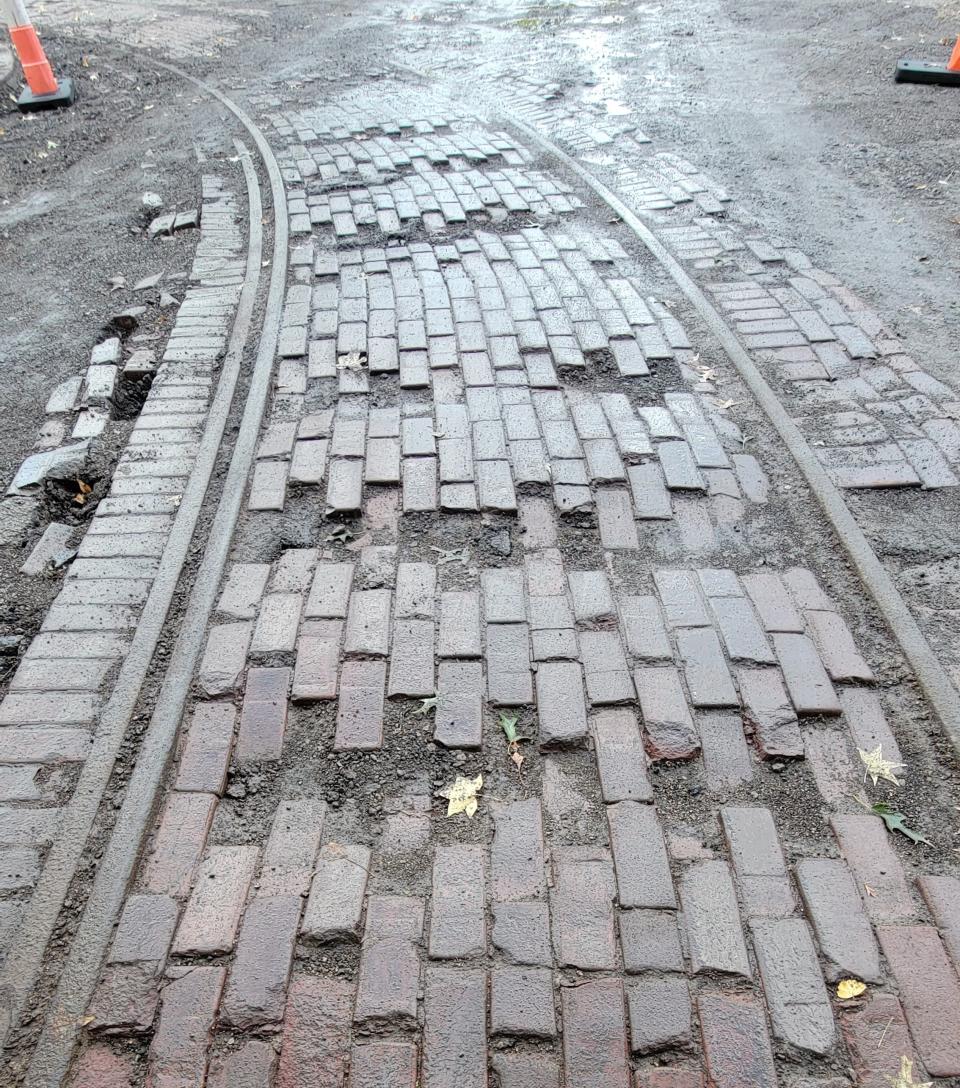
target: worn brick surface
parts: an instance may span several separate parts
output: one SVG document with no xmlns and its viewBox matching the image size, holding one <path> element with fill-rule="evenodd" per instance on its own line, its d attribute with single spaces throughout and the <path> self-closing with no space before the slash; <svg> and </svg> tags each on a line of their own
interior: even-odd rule
<svg viewBox="0 0 960 1088">
<path fill-rule="evenodd" d="M 603 799 L 608 803 L 630 800 L 635 801 L 649 801 L 653 799 L 653 792 L 647 773 L 647 763 L 639 727 L 635 713 L 632 709 L 611 709 L 599 711 L 592 716 L 591 725 Z"/>
<path fill-rule="evenodd" d="M 659 971 L 683 971 L 683 957 L 678 928 L 678 915 L 672 911 L 662 910 L 637 909 L 620 911 L 618 916 L 620 937 L 624 968 L 627 972 L 636 973 L 652 970 Z"/>
<path fill-rule="evenodd" d="M 220 966 L 196 966 L 180 977 L 169 980 L 162 990 L 159 1021 L 148 1054 L 148 1081 L 156 1085 L 199 1084 L 205 1080 L 208 1058 L 208 1049 L 227 971 Z"/>
<path fill-rule="evenodd" d="M 287 694 L 290 683 L 290 668 L 249 668 L 247 675 L 234 759 L 241 766 L 248 763 L 275 761 L 280 759 L 287 718 Z"/>
<path fill-rule="evenodd" d="M 128 898 L 115 933 L 108 958 L 109 963 L 132 963 L 144 961 L 161 963 L 165 960 L 177 918 L 177 905 L 172 898 L 162 895 L 135 895 Z"/>
<path fill-rule="evenodd" d="M 751 973 L 744 941 L 736 895 L 728 867 L 723 861 L 707 861 L 692 866 L 681 877 L 679 890 L 693 973 L 719 973 L 750 977 Z"/>
<path fill-rule="evenodd" d="M 173 942 L 173 951 L 179 955 L 205 955 L 230 951 L 233 947 L 247 895 L 259 856 L 259 850 L 253 846 L 213 846 L 198 869 L 194 885 Z"/>
<path fill-rule="evenodd" d="M 486 625 L 486 668 L 488 700 L 495 705 L 510 706 L 519 706 L 533 702 L 533 683 L 530 666 L 529 634 L 525 623 L 500 623 Z"/>
<path fill-rule="evenodd" d="M 317 860 L 302 923 L 302 935 L 319 942 L 356 939 L 359 935 L 364 901 L 372 855 L 368 848 L 358 845 L 331 843 L 322 849 Z"/>
<path fill-rule="evenodd" d="M 553 938 L 557 961 L 561 965 L 590 970 L 608 970 L 616 967 L 616 946 L 614 932 L 613 899 L 616 891 L 613 866 L 606 851 L 591 847 L 561 847 L 553 850 L 554 880 L 550 895 Z"/>
<path fill-rule="evenodd" d="M 359 660 L 346 662 L 342 669 L 336 731 L 334 746 L 337 750 L 379 748 L 383 741 L 383 719 L 384 687 L 386 679 L 386 661 Z"/>
<path fill-rule="evenodd" d="M 798 757 L 803 755 L 804 746 L 795 711 L 788 696 L 779 672 L 773 669 L 738 669 L 737 677 L 744 709 L 744 723 L 753 736 L 754 742 L 761 755 L 767 757 L 787 756 Z"/>
<path fill-rule="evenodd" d="M 721 822 L 727 842 L 745 912 L 749 916 L 774 918 L 787 917 L 795 911 L 796 903 L 772 815 L 767 808 L 739 808 L 726 806 L 721 809 Z"/>
<path fill-rule="evenodd" d="M 646 746 L 651 759 L 688 759 L 699 751 L 700 743 L 681 682 L 678 671 L 671 667 L 644 667 L 635 670 L 634 677 L 642 714 Z"/>
<path fill-rule="evenodd" d="M 960 972 L 960 881 L 950 876 L 936 876 L 924 875 L 918 880 L 917 884 L 940 934 L 946 948 L 955 966 Z"/>
<path fill-rule="evenodd" d="M 557 1028 L 554 1004 L 553 975 L 549 969 L 532 967 L 495 967 L 491 975 L 490 1028 L 492 1034 L 551 1038 L 556 1035 Z"/>
<path fill-rule="evenodd" d="M 494 821 L 494 834 L 490 856 L 492 897 L 497 901 L 508 902 L 544 897 L 546 890 L 545 853 L 542 812 L 540 799 L 531 798 L 524 800 L 490 805 Z"/>
<path fill-rule="evenodd" d="M 855 875 L 867 914 L 875 924 L 911 921 L 916 918 L 916 907 L 901 865 L 893 849 L 882 821 L 877 816 L 835 815 L 831 822 L 841 852 Z"/>
<path fill-rule="evenodd" d="M 283 1014 L 302 902 L 298 895 L 255 897 L 246 908 L 237 943 L 236 953 L 222 1002 L 221 1020 L 240 1031 L 279 1022 Z"/>
<path fill-rule="evenodd" d="M 641 1055 L 675 1047 L 685 1047 L 691 1040 L 691 1006 L 689 990 L 685 978 L 648 978 L 630 983 L 627 988 L 631 1053 Z"/>
<path fill-rule="evenodd" d="M 843 861 L 825 858 L 804 858 L 796 864 L 797 881 L 808 917 L 813 927 L 821 954 L 826 962 L 827 977 L 832 981 L 849 975 L 873 984 L 882 979 L 877 946 L 852 873 Z"/>
<path fill-rule="evenodd" d="M 492 927 L 491 938 L 494 946 L 508 962 L 528 965 L 549 966 L 552 962 L 549 910 L 545 902 L 530 901 L 526 902 L 494 903 L 492 909 Z"/>
<path fill-rule="evenodd" d="M 406 1041 L 389 1042 L 370 1041 L 354 1043 L 350 1056 L 350 1088 L 416 1088 L 418 1064 L 418 1054 L 416 1045 Z"/>
<path fill-rule="evenodd" d="M 510 1051 L 494 1053 L 492 1057 L 492 1067 L 499 1079 L 500 1088 L 560 1088 L 560 1074 L 558 1061 L 553 1055 L 541 1052 L 522 1053 Z"/>
<path fill-rule="evenodd" d="M 654 808 L 631 801 L 624 801 L 608 806 L 606 811 L 615 868 L 619 903 L 621 907 L 674 908 L 676 903 L 664 838 L 657 813 Z"/>
<path fill-rule="evenodd" d="M 194 710 L 181 756 L 175 785 L 175 789 L 223 794 L 232 746 L 236 712 L 233 704 L 212 704 L 198 704 Z"/>
<path fill-rule="evenodd" d="M 307 1083 L 320 1088 L 337 1088 L 344 1083 L 349 1053 L 350 1034 L 349 1030 L 353 990 L 350 984 L 341 980 L 301 974 L 291 982 L 284 1018 L 279 1064 L 273 1088 L 296 1088 Z"/>
<path fill-rule="evenodd" d="M 448 967 L 427 968 L 424 992 L 424 1013 L 422 1075 L 423 1088 L 457 1088 L 465 1084 L 485 1085 L 487 1080 L 486 1016 L 487 983 L 485 970 Z"/>
<path fill-rule="evenodd" d="M 436 848 L 433 867 L 433 887 L 429 944 L 429 953 L 432 958 L 443 959 L 466 957 L 483 954 L 486 946 L 485 890 L 485 870 L 483 849 L 473 846 L 449 846 Z"/>
<path fill-rule="evenodd" d="M 198 682 L 204 693 L 212 697 L 232 693 L 237 689 L 245 662 L 253 627 L 248 621 L 215 626 L 211 629 L 199 669 Z"/>
<path fill-rule="evenodd" d="M 717 1088 L 776 1088 L 778 1082 L 762 1005 L 753 996 L 704 992 L 697 997 L 697 1004 L 709 1083 Z"/>
<path fill-rule="evenodd" d="M 891 1075 L 899 1072 L 901 1059 L 904 1055 L 914 1062 L 914 1077 L 917 1082 L 924 1081 L 924 1072 L 918 1064 L 901 1005 L 894 995 L 874 991 L 865 1002 L 841 1012 L 839 1020 L 858 1084 L 862 1088 L 889 1088 Z"/>
<path fill-rule="evenodd" d="M 70 1088 L 128 1088 L 134 1082 L 135 1070 L 135 1057 L 126 1053 L 116 1053 L 104 1044 L 93 1044 L 83 1048 L 77 1058 L 70 1082 Z"/>
<path fill-rule="evenodd" d="M 582 669 L 577 662 L 545 662 L 539 666 L 536 677 L 540 749 L 582 743 L 587 739 L 588 731 Z"/>
<path fill-rule="evenodd" d="M 420 982 L 420 963 L 416 946 L 421 937 L 423 925 L 423 905 L 419 900 L 403 897 L 374 897 L 369 900 L 367 918 L 363 939 L 354 1019 L 361 1024 L 386 1023 L 414 1023 L 417 1015 L 417 999 Z"/>
<path fill-rule="evenodd" d="M 277 1055 L 271 1043 L 252 1038 L 245 1041 L 233 1051 L 212 1057 L 207 1082 L 208 1088 L 263 1088 L 271 1083 L 277 1063 Z"/>
<path fill-rule="evenodd" d="M 146 890 L 183 899 L 189 894 L 197 864 L 203 851 L 217 801 L 216 796 L 205 793 L 184 793 L 174 792 L 169 795 L 147 859 L 144 865 L 142 882 Z"/>
<path fill-rule="evenodd" d="M 900 997 L 914 1043 L 927 1072 L 935 1076 L 960 1076 L 960 985 L 935 928 L 928 926 L 895 926 L 881 925 L 876 928 L 881 948 L 899 988 Z"/>
<path fill-rule="evenodd" d="M 627 1057 L 627 1040 L 623 984 L 617 979 L 600 979 L 562 988 L 564 1088 L 630 1088 L 631 1075 Z"/>
</svg>

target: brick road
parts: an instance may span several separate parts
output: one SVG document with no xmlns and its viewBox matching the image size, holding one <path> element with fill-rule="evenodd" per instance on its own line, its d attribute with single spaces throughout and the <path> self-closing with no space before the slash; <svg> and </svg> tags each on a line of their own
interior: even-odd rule
<svg viewBox="0 0 960 1088">
<path fill-rule="evenodd" d="M 656 267 L 561 173 L 509 129 L 401 76 L 380 72 L 363 94 L 293 90 L 250 97 L 284 173 L 292 244 L 272 393 L 240 522 L 158 812 L 86 1015 L 69 1082 L 74 1088 L 289 1088 L 303 1084 L 357 1088 L 882 1088 L 910 1060 L 916 1084 L 960 1078 L 960 880 L 936 817 L 935 762 L 915 727 L 919 707 L 888 637 L 827 546 L 811 540 L 792 472 L 756 415 L 719 390 L 715 347 Z M 185 302 L 125 459 L 0 710 L 5 765 L 0 776 L 3 912 L 14 926 L 57 828 L 53 790 L 37 787 L 84 760 L 113 663 L 124 655 L 192 462 L 216 356 L 236 302 L 237 240 L 218 219 L 234 198 L 208 178 L 194 295 Z M 693 208 L 695 222 L 663 230 L 677 256 L 701 273 L 744 344 L 784 378 L 787 400 L 806 385 L 804 426 L 831 439 L 817 450 L 841 486 L 956 485 L 955 393 L 924 373 L 853 294 L 802 256 L 722 218 L 731 196 L 687 161 L 662 153 L 631 167 L 619 190 L 648 212 Z M 574 131 L 548 84 L 516 79 L 500 90 L 519 115 L 581 150 L 648 143 L 635 125 L 598 119 Z M 931 845 L 894 835 L 856 797 L 904 805 Z M 442 791 L 458 776 L 484 776 L 475 816 L 449 815 Z M 868 784 L 858 752 L 876 750 L 904 769 L 902 786 Z M 502 719 L 517 719 L 522 767 L 511 762 Z M 865 982 L 866 993 L 843 1001 L 835 988 L 844 978 Z M 115 381 L 120 356 L 91 361 Z"/>
</svg>

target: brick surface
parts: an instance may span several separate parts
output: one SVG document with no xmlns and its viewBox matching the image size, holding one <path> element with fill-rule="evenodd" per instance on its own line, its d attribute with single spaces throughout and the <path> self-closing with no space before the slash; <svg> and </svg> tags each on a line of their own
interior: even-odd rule
<svg viewBox="0 0 960 1088">
<path fill-rule="evenodd" d="M 481 581 L 484 613 L 487 624 L 523 623 L 526 619 L 523 586 L 523 571 L 518 568 L 485 569 L 481 574 Z"/>
<path fill-rule="evenodd" d="M 211 1059 L 207 1084 L 208 1088 L 264 1088 L 272 1083 L 277 1061 L 277 1055 L 271 1043 L 256 1039 L 246 1039 L 237 1049 Z"/>
<path fill-rule="evenodd" d="M 152 1040 L 148 1056 L 148 1082 L 156 1085 L 199 1084 L 205 1081 L 209 1047 L 226 974 L 224 967 L 210 966 L 196 966 L 181 977 L 168 981 L 162 992 L 159 1022 Z"/>
<path fill-rule="evenodd" d="M 744 725 L 752 733 L 754 742 L 761 755 L 765 757 L 801 757 L 804 752 L 803 740 L 795 712 L 778 671 L 773 669 L 738 669 L 737 677 L 744 708 Z"/>
<path fill-rule="evenodd" d="M 416 1088 L 418 1061 L 417 1046 L 408 1042 L 370 1042 L 355 1043 L 351 1051 L 350 1064 L 350 1088 Z"/>
<path fill-rule="evenodd" d="M 427 620 L 405 619 L 395 621 L 388 682 L 388 696 L 426 697 L 433 695 L 436 689 L 434 674 L 434 623 Z"/>
<path fill-rule="evenodd" d="M 772 636 L 775 650 L 781 665 L 785 682 L 793 704 L 798 714 L 839 714 L 841 710 L 835 691 L 811 640 L 803 635 L 779 633 Z"/>
<path fill-rule="evenodd" d="M 553 850 L 554 881 L 551 891 L 551 916 L 555 951 L 558 964 L 589 970 L 609 970 L 616 968 L 616 946 L 614 934 L 613 900 L 615 893 L 614 868 L 606 851 L 590 847 L 561 847 Z"/>
<path fill-rule="evenodd" d="M 487 1080 L 486 1013 L 486 971 L 475 969 L 432 967 L 427 970 L 424 997 L 424 1015 L 422 1076 L 423 1088 L 459 1088 L 466 1084 L 485 1085 Z"/>
<path fill-rule="evenodd" d="M 820 952 L 826 963 L 826 975 L 832 981 L 851 976 L 870 983 L 880 982 L 882 977 L 877 946 L 852 873 L 844 862 L 825 858 L 804 858 L 796 864 L 797 879 L 807 915 L 813 926 Z"/>
<path fill-rule="evenodd" d="M 653 799 L 653 791 L 647 775 L 647 763 L 636 715 L 632 709 L 611 709 L 598 712 L 590 719 L 603 799 L 609 804 L 620 801 L 649 801 Z"/>
<path fill-rule="evenodd" d="M 387 589 L 356 590 L 351 594 L 346 626 L 344 649 L 347 654 L 386 656 L 389 647 L 390 617 L 392 602 L 392 592 Z"/>
<path fill-rule="evenodd" d="M 753 940 L 767 1005 L 771 1015 L 774 1036 L 800 1049 L 821 1055 L 829 1053 L 835 1041 L 835 1030 L 830 1002 L 825 988 L 812 938 L 806 922 L 797 918 L 753 922 Z"/>
<path fill-rule="evenodd" d="M 84 1047 L 80 1052 L 75 1063 L 70 1083 L 71 1088 L 128 1088 L 134 1082 L 135 1072 L 135 1057 L 126 1053 L 116 1053 L 104 1044 L 94 1044 Z"/>
<path fill-rule="evenodd" d="M 672 628 L 699 627 L 710 627 L 712 621 L 707 609 L 696 575 L 689 571 L 667 570 L 656 570 L 653 574 L 654 581 L 667 623 Z"/>
<path fill-rule="evenodd" d="M 587 693 L 590 702 L 593 706 L 629 702 L 634 700 L 635 694 L 627 662 L 619 636 L 616 631 L 594 631 L 584 630 L 579 633 L 580 654 L 584 669 Z"/>
<path fill-rule="evenodd" d="M 552 962 L 549 911 L 546 902 L 531 902 L 497 903 L 493 904 L 493 921 L 491 938 L 494 946 L 508 962 L 526 965 L 549 966 Z"/>
<path fill-rule="evenodd" d="M 143 884 L 146 890 L 183 899 L 189 894 L 196 868 L 203 850 L 213 817 L 217 799 L 214 795 L 202 793 L 183 793 L 173 792 L 168 797 L 159 826 L 154 837 L 151 850 L 143 867 Z"/>
<path fill-rule="evenodd" d="M 221 795 L 225 786 L 233 740 L 233 735 L 236 713 L 233 704 L 199 704 L 195 707 L 181 756 L 175 786 L 176 790 L 207 792 Z"/>
<path fill-rule="evenodd" d="M 676 635 L 678 651 L 683 665 L 686 682 L 692 704 L 697 707 L 711 708 L 734 707 L 739 705 L 739 699 L 731 679 L 718 636 L 712 628 L 681 628 Z"/>
<path fill-rule="evenodd" d="M 928 926 L 896 926 L 880 925 L 876 932 L 883 952 L 899 989 L 900 997 L 914 1043 L 927 1072 L 935 1076 L 957 1076 L 960 1072 L 960 985 L 935 928 Z"/>
<path fill-rule="evenodd" d="M 508 706 L 519 706 L 533 702 L 533 684 L 530 670 L 529 645 L 529 636 L 526 624 L 514 623 L 487 624 L 486 631 L 486 663 L 488 700 L 495 705 Z"/>
<path fill-rule="evenodd" d="M 579 663 L 567 662 L 546 662 L 540 664 L 536 676 L 539 733 L 541 749 L 579 744 L 587 739 L 588 731 L 582 671 Z"/>
<path fill-rule="evenodd" d="M 560 1075 L 558 1061 L 553 1055 L 541 1052 L 523 1053 L 507 1051 L 493 1054 L 492 1059 L 493 1070 L 499 1079 L 499 1088 L 560 1088 Z"/>
<path fill-rule="evenodd" d="M 606 808 L 618 890 L 618 899 L 621 907 L 676 908 L 676 901 L 664 839 L 658 816 L 654 808 L 631 801 L 623 801 Z"/>
<path fill-rule="evenodd" d="M 450 591 L 442 593 L 440 604 L 440 622 L 437 652 L 439 657 L 466 658 L 480 657 L 481 652 L 480 602 L 478 593 L 463 591 Z"/>
<path fill-rule="evenodd" d="M 283 1014 L 302 902 L 298 895 L 255 897 L 247 907 L 240 930 L 235 957 L 223 998 L 221 1017 L 223 1022 L 239 1030 L 244 1030 L 279 1022 Z"/>
<path fill-rule="evenodd" d="M 372 897 L 369 902 L 361 955 L 357 996 L 354 1019 L 357 1023 L 370 1025 L 381 1023 L 414 1024 L 417 1014 L 417 999 L 420 982 L 420 965 L 416 945 L 421 936 L 423 924 L 423 905 L 419 900 L 400 897 Z"/>
<path fill-rule="evenodd" d="M 358 845 L 331 843 L 322 849 L 316 863 L 301 929 L 303 936 L 321 943 L 358 938 L 372 854 L 368 848 Z"/>
<path fill-rule="evenodd" d="M 485 890 L 485 871 L 483 849 L 473 846 L 436 847 L 433 868 L 433 886 L 429 946 L 429 955 L 437 960 L 482 955 L 486 947 Z"/>
<path fill-rule="evenodd" d="M 688 1067 L 671 1066 L 638 1070 L 635 1077 L 635 1088 L 703 1088 L 704 1083 L 702 1075 L 699 1070 L 695 1070 Z"/>
<path fill-rule="evenodd" d="M 657 599 L 653 596 L 629 596 L 620 598 L 619 605 L 621 625 L 628 652 L 633 658 L 648 661 L 672 661 L 673 654 Z"/>
<path fill-rule="evenodd" d="M 692 866 L 681 877 L 679 889 L 693 973 L 717 973 L 734 975 L 750 978 L 751 972 L 744 942 L 737 900 L 728 866 L 722 861 L 708 861 Z"/>
<path fill-rule="evenodd" d="M 268 593 L 262 600 L 258 619 L 254 631 L 249 651 L 256 656 L 280 652 L 291 652 L 295 647 L 302 605 L 302 596 L 298 593 Z"/>
<path fill-rule="evenodd" d="M 956 968 L 960 971 L 960 881 L 950 876 L 936 876 L 924 875 L 918 880 L 917 884 L 940 934 L 946 948 Z"/>
<path fill-rule="evenodd" d="M 435 725 L 434 740 L 445 747 L 475 749 L 480 748 L 482 741 L 482 713 L 484 689 L 482 665 L 478 662 L 468 661 L 442 661 L 439 666 L 437 689 L 438 700 L 434 717 Z"/>
<path fill-rule="evenodd" d="M 729 790 L 752 780 L 753 769 L 740 715 L 733 712 L 714 711 L 698 715 L 698 724 L 707 785 L 710 790 L 719 793 Z"/>
<path fill-rule="evenodd" d="M 687 981 L 682 978 L 647 978 L 631 983 L 627 988 L 631 1049 L 632 1054 L 644 1055 L 675 1047 L 685 1048 L 691 1042 L 691 1004 Z"/>
<path fill-rule="evenodd" d="M 492 1034 L 552 1038 L 557 1034 L 552 971 L 546 968 L 526 967 L 495 967 L 491 975 L 490 1028 Z"/>
<path fill-rule="evenodd" d="M 857 1007 L 845 1009 L 840 1013 L 840 1023 L 859 1088 L 889 1088 L 890 1076 L 897 1073 L 904 1055 L 914 1062 L 914 1078 L 918 1083 L 926 1079 L 923 1070 L 919 1067 L 900 1002 L 893 995 L 875 992 Z"/>
<path fill-rule="evenodd" d="M 683 958 L 678 929 L 678 917 L 673 911 L 661 910 L 621 910 L 619 914 L 619 926 L 624 968 L 627 972 L 636 973 L 652 970 L 657 971 L 683 971 Z"/>
<path fill-rule="evenodd" d="M 700 743 L 681 683 L 678 671 L 671 667 L 645 667 L 634 670 L 634 678 L 642 713 L 646 746 L 651 759 L 688 759 L 699 751 Z"/>
<path fill-rule="evenodd" d="M 87 1028 L 91 1035 L 105 1034 L 110 1035 L 144 1034 L 152 1028 L 159 1002 L 160 968 L 156 963 L 109 964 L 103 972 L 87 1010 Z"/>
<path fill-rule="evenodd" d="M 764 628 L 768 632 L 786 632 L 801 633 L 804 629 L 803 621 L 783 580 L 779 575 L 769 572 L 756 572 L 744 576 L 741 581 L 757 610 Z"/>
<path fill-rule="evenodd" d="M 132 895 L 126 902 L 111 946 L 108 963 L 162 962 L 166 959 L 177 918 L 177 905 L 172 898 L 162 895 Z"/>
<path fill-rule="evenodd" d="M 211 628 L 206 647 L 199 669 L 198 682 L 203 693 L 211 697 L 229 694 L 237 690 L 245 663 L 253 627 L 248 621 L 215 626 Z"/>
<path fill-rule="evenodd" d="M 335 750 L 380 748 L 383 742 L 383 718 L 384 686 L 386 678 L 386 663 L 382 661 L 348 661 L 343 666 L 340 685 L 340 696 L 334 745 Z"/>
<path fill-rule="evenodd" d="M 630 1070 L 627 1059 L 627 1043 L 623 984 L 617 979 L 600 979 L 562 988 L 563 1050 L 565 1071 L 564 1088 L 630 1088 Z"/>
<path fill-rule="evenodd" d="M 492 897 L 497 902 L 513 902 L 525 899 L 542 898 L 546 892 L 545 851 L 541 803 L 536 797 L 508 803 L 492 803 L 491 810 L 494 820 L 494 835 L 490 856 Z"/>
<path fill-rule="evenodd" d="M 710 597 L 710 606 L 715 615 L 726 650 L 732 660 L 748 662 L 755 664 L 774 664 L 776 660 L 771 645 L 747 598 L 743 597 Z"/>
<path fill-rule="evenodd" d="M 338 1088 L 345 1082 L 350 1038 L 349 1026 L 353 993 L 351 984 L 335 979 L 305 975 L 291 981 L 284 1019 L 279 1063 L 274 1088 L 298 1088 L 307 1083 L 317 1088 Z"/>
<path fill-rule="evenodd" d="M 304 611 L 304 615 L 309 618 L 346 619 L 354 568 L 353 563 L 319 563 L 316 569 Z"/>
<path fill-rule="evenodd" d="M 890 844 L 889 838 L 881 819 L 872 816 L 836 815 L 830 821 L 842 854 L 855 875 L 866 912 L 874 924 L 913 921 L 916 916 L 916 908 L 901 865 Z"/>
<path fill-rule="evenodd" d="M 745 913 L 752 917 L 779 918 L 787 917 L 795 911 L 796 903 L 772 815 L 769 810 L 762 808 L 738 808 L 726 806 L 720 810 L 721 822 L 728 845 Z"/>
<path fill-rule="evenodd" d="M 338 672 L 342 626 L 341 621 L 308 621 L 297 643 L 297 654 L 290 697 L 294 702 L 305 703 L 328 700 L 336 698 L 338 685 Z"/>
<path fill-rule="evenodd" d="M 172 946 L 176 955 L 206 955 L 229 952 L 233 947 L 247 895 L 259 856 L 258 848 L 251 846 L 214 846 L 198 869 L 195 882 Z"/>
<path fill-rule="evenodd" d="M 753 996 L 715 993 L 701 993 L 697 1000 L 709 1084 L 718 1088 L 776 1088 L 778 1082 L 764 1015 L 760 1004 Z"/>
<path fill-rule="evenodd" d="M 812 637 L 822 660 L 831 678 L 835 681 L 859 681 L 872 682 L 875 678 L 871 669 L 856 647 L 852 634 L 843 618 L 835 612 L 806 610 L 804 614 Z"/>
<path fill-rule="evenodd" d="M 235 759 L 238 765 L 264 761 L 276 761 L 280 759 L 287 718 L 287 694 L 290 683 L 290 668 L 252 668 L 248 670 L 235 753 Z"/>
</svg>

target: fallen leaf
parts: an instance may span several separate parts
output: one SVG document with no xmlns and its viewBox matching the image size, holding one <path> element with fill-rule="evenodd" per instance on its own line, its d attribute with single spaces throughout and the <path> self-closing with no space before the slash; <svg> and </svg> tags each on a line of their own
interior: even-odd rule
<svg viewBox="0 0 960 1088">
<path fill-rule="evenodd" d="M 511 760 L 514 763 L 522 782 L 522 768 L 525 758 L 520 750 L 520 743 L 527 742 L 529 738 L 520 737 L 515 730 L 519 717 L 501 712 L 499 723 L 504 732 L 508 742 L 508 753 Z"/>
<path fill-rule="evenodd" d="M 866 894 L 870 897 L 876 897 L 877 893 L 873 887 L 866 883 L 864 883 L 864 887 Z"/>
<path fill-rule="evenodd" d="M 78 505 L 84 505 L 87 500 L 87 496 L 92 492 L 92 487 L 77 477 L 76 482 L 78 489 L 78 493 L 73 498 L 73 502 Z"/>
<path fill-rule="evenodd" d="M 433 710 L 436 708 L 438 701 L 438 697 L 435 695 L 420 700 L 420 707 L 413 712 L 418 715 L 426 715 L 428 711 Z"/>
<path fill-rule="evenodd" d="M 353 351 L 338 357 L 337 364 L 337 369 L 350 369 L 359 370 L 364 367 L 366 360 L 365 356 L 361 353 L 357 351 Z"/>
<path fill-rule="evenodd" d="M 921 834 L 907 826 L 905 815 L 884 803 L 880 802 L 871 806 L 872 812 L 881 818 L 890 832 L 898 832 L 915 843 L 923 843 L 930 846 L 934 845 Z"/>
<path fill-rule="evenodd" d="M 884 760 L 882 752 L 882 744 L 878 744 L 876 748 L 868 752 L 858 748 L 858 753 L 866 769 L 864 779 L 869 775 L 875 786 L 880 778 L 899 786 L 900 782 L 894 774 L 893 770 L 906 768 L 904 764 L 889 760 Z"/>
<path fill-rule="evenodd" d="M 482 774 L 470 780 L 458 775 L 453 785 L 439 791 L 439 796 L 446 798 L 448 802 L 447 817 L 453 816 L 463 811 L 469 819 L 477 812 L 478 802 L 476 794 L 482 788 L 483 782 Z"/>
<path fill-rule="evenodd" d="M 859 980 L 847 978 L 840 981 L 837 986 L 837 997 L 842 1000 L 846 1000 L 857 997 L 863 994 L 867 988 L 865 984 Z"/>
<path fill-rule="evenodd" d="M 324 542 L 332 542 L 345 543 L 353 538 L 354 535 L 350 529 L 343 525 L 339 525 L 326 537 Z"/>
<path fill-rule="evenodd" d="M 902 1056 L 900 1068 L 898 1076 L 895 1078 L 888 1076 L 887 1079 L 894 1088 L 933 1088 L 932 1082 L 928 1082 L 920 1083 L 913 1080 L 913 1062 L 906 1056 Z"/>
</svg>

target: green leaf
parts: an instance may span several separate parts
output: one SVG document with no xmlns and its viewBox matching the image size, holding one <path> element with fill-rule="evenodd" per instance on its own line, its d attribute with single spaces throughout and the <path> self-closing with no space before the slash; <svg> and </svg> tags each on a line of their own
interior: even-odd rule
<svg viewBox="0 0 960 1088">
<path fill-rule="evenodd" d="M 438 702 L 438 696 L 434 695 L 420 700 L 420 707 L 413 711 L 414 714 L 421 715 L 425 715 L 431 710 L 435 710 Z"/>
<path fill-rule="evenodd" d="M 915 843 L 922 843 L 932 846 L 931 842 L 922 835 L 906 825 L 904 814 L 894 809 L 888 804 L 884 802 L 878 802 L 871 806 L 871 811 L 882 819 L 889 832 L 898 832 Z"/>
<path fill-rule="evenodd" d="M 511 716 L 501 712 L 499 720 L 499 723 L 504 732 L 509 743 L 517 743 L 519 739 L 517 735 L 516 728 L 518 721 L 518 716 Z"/>
</svg>

